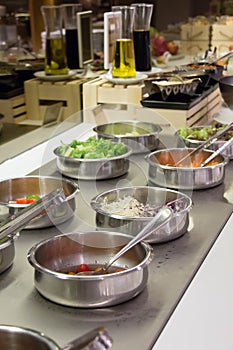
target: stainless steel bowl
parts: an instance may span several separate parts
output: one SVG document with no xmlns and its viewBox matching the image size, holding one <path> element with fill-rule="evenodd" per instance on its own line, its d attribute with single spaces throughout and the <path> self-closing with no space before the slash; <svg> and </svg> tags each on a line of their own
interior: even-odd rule
<svg viewBox="0 0 233 350">
<path fill-rule="evenodd" d="M 35 287 L 41 295 L 53 302 L 63 305 L 84 308 L 91 308 L 111 306 L 128 300 L 136 296 L 145 288 L 148 278 L 148 265 L 151 260 L 152 254 L 151 247 L 145 242 L 138 244 L 116 261 L 114 265 L 123 268 L 127 268 L 124 271 L 102 275 L 70 275 L 64 272 L 77 271 L 77 267 L 83 263 L 90 265 L 101 265 L 108 261 L 122 246 L 128 243 L 132 236 L 116 232 L 93 231 L 89 232 L 81 232 L 59 235 L 41 242 L 32 247 L 28 254 L 28 260 L 35 270 L 34 277 Z"/>
<path fill-rule="evenodd" d="M 124 154 L 110 158 L 90 159 L 86 159 L 72 158 L 60 155 L 59 150 L 59 146 L 53 151 L 57 157 L 57 166 L 59 171 L 64 175 L 75 179 L 92 180 L 100 180 L 122 176 L 128 172 L 130 164 L 129 157 L 132 151 L 128 146 L 128 151 Z"/>
<path fill-rule="evenodd" d="M 62 187 L 67 198 L 67 201 L 48 210 L 39 216 L 31 220 L 29 224 L 25 228 L 29 229 L 42 228 L 60 224 L 66 221 L 72 217 L 76 208 L 76 202 L 75 197 L 79 190 L 78 186 L 72 181 L 65 179 L 47 176 L 27 176 L 23 177 L 8 179 L 0 181 L 0 205 L 7 207 L 9 211 L 9 215 L 13 215 L 26 206 L 13 203 L 10 203 L 17 198 L 23 198 L 31 194 L 39 195 L 41 197 L 56 189 Z"/>
<path fill-rule="evenodd" d="M 7 270 L 13 263 L 15 256 L 15 246 L 14 241 L 17 236 L 16 235 L 13 237 L 6 237 L 0 240 L 0 274 Z M 0 347 L 1 349 L 1 345 Z"/>
<path fill-rule="evenodd" d="M 129 120 L 127 121 L 121 121 L 99 125 L 94 127 L 93 130 L 98 134 L 96 135 L 100 138 L 112 139 L 116 141 L 123 142 L 131 148 L 134 154 L 138 153 L 142 153 L 158 149 L 159 141 L 159 134 L 162 130 L 160 126 L 156 124 L 152 123 L 133 120 Z"/>
<path fill-rule="evenodd" d="M 11 350 L 26 350 L 24 349 L 31 350 L 60 350 L 60 348 L 53 340 L 42 333 L 31 329 L 17 326 L 9 325 L 0 325 L 0 347 L 2 350 L 6 349 Z"/>
<path fill-rule="evenodd" d="M 227 106 L 232 110 L 233 110 L 233 75 L 226 75 L 228 76 L 221 77 L 219 80 L 219 86 L 222 97 Z"/>
<path fill-rule="evenodd" d="M 130 217 L 113 214 L 103 209 L 103 202 L 110 203 L 114 202 L 129 196 L 134 198 L 144 205 L 148 205 L 152 207 L 158 207 L 182 197 L 181 205 L 178 211 L 174 212 L 171 218 L 160 228 L 151 232 L 150 236 L 146 239 L 149 243 L 159 243 L 169 241 L 179 237 L 186 232 L 189 224 L 189 212 L 192 206 L 192 200 L 186 195 L 177 191 L 147 186 L 137 186 L 135 187 L 128 187 L 111 190 L 101 193 L 92 199 L 91 204 L 92 208 L 96 211 L 96 224 L 98 228 L 111 230 L 130 234 L 134 236 L 151 220 L 151 217 Z"/>
<path fill-rule="evenodd" d="M 103 327 L 99 327 L 90 331 L 86 333 L 80 337 L 73 340 L 61 347 L 52 339 L 43 333 L 29 328 L 11 325 L 3 324 L 0 327 L 0 349 L 5 350 L 68 350 L 66 349 L 72 350 L 83 349 L 88 345 L 88 349 L 109 349 L 112 345 L 112 340 L 107 331 Z"/>
<path fill-rule="evenodd" d="M 146 160 L 149 164 L 148 174 L 149 182 L 155 185 L 176 189 L 193 190 L 211 188 L 223 182 L 225 174 L 225 166 L 228 162 L 228 158 L 222 155 L 218 155 L 216 159 L 219 163 L 213 166 L 199 167 L 179 167 L 167 165 L 172 163 L 174 164 L 187 155 L 187 152 L 191 152 L 195 148 L 173 148 L 169 149 L 166 149 L 153 152 L 145 157 Z M 210 150 L 203 150 L 193 157 L 196 160 L 205 159 L 215 151 Z"/>
<path fill-rule="evenodd" d="M 204 141 L 199 140 L 195 139 L 189 139 L 179 136 L 179 131 L 176 133 L 180 140 L 181 140 L 182 146 L 186 146 L 189 148 L 195 148 L 200 146 Z M 216 141 L 208 147 L 208 149 L 215 150 L 219 149 L 226 141 L 222 140 L 218 140 Z M 230 145 L 229 147 L 225 149 L 222 153 L 224 155 L 230 159 L 233 159 L 233 145 Z M 195 126 L 195 129 L 201 129 L 207 126 Z"/>
</svg>

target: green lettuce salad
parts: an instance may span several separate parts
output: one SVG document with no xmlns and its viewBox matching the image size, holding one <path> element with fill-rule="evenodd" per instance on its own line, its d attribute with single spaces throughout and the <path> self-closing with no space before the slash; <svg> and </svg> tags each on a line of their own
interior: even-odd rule
<svg viewBox="0 0 233 350">
<path fill-rule="evenodd" d="M 211 136 L 215 135 L 218 131 L 222 130 L 227 125 L 224 124 L 220 125 L 212 125 L 204 127 L 189 127 L 185 126 L 181 127 L 178 133 L 179 136 L 185 139 L 191 139 L 195 140 L 204 141 L 208 140 Z M 233 132 L 229 131 L 224 136 L 224 140 L 229 140 L 232 136 L 233 138 Z"/>
<path fill-rule="evenodd" d="M 66 157 L 84 159 L 91 159 L 110 158 L 125 154 L 128 150 L 127 146 L 123 142 L 115 143 L 110 140 L 101 138 L 102 139 L 97 139 L 94 137 L 89 137 L 86 141 L 82 141 L 74 140 L 69 144 L 62 144 L 58 149 L 59 154 Z"/>
</svg>

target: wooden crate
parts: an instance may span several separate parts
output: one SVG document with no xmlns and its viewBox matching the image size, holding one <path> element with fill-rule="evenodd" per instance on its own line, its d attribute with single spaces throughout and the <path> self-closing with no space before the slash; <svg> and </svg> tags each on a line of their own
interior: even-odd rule
<svg viewBox="0 0 233 350">
<path fill-rule="evenodd" d="M 210 36 L 210 24 L 202 24 L 204 25 L 198 24 L 187 23 L 182 25 L 181 26 L 181 40 L 188 41 L 207 41 L 208 43 Z"/>
<path fill-rule="evenodd" d="M 57 102 L 62 102 L 63 105 L 61 113 L 60 120 L 63 120 L 75 113 L 82 110 L 82 86 L 86 79 L 77 79 L 73 80 L 52 82 L 48 81 L 43 81 L 36 78 L 31 80 L 25 81 L 24 85 L 25 95 L 26 108 L 27 112 L 27 119 L 32 120 L 43 120 L 44 114 L 48 106 Z"/>
<path fill-rule="evenodd" d="M 6 99 L 0 99 L 0 111 L 3 116 L 3 117 L 2 121 L 8 123 L 18 123 L 25 119 L 26 117 L 26 112 L 25 95 L 23 94 L 19 94 L 19 95 Z"/>
<path fill-rule="evenodd" d="M 200 25 L 188 23 L 187 24 L 183 24 L 181 27 L 181 47 L 182 53 L 189 55 L 195 55 L 201 52 L 204 52 L 210 47 L 211 43 L 211 26 L 206 24 L 207 25 Z"/>
<path fill-rule="evenodd" d="M 187 110 L 163 109 L 157 109 L 155 110 L 166 118 L 168 122 L 170 122 L 175 129 L 179 129 L 180 127 L 185 125 L 189 126 L 198 125 L 203 125 L 207 123 L 212 119 L 215 114 L 219 112 L 222 106 L 222 99 L 221 94 L 219 88 L 217 88 L 204 98 L 198 103 L 191 108 Z"/>
<path fill-rule="evenodd" d="M 145 88 L 144 84 L 139 84 L 126 86 L 118 85 L 114 85 L 99 78 L 83 84 L 83 103 L 84 109 L 83 114 L 84 122 L 93 122 L 98 125 L 103 123 L 121 120 L 123 115 L 128 116 L 131 108 L 133 112 L 134 106 L 141 105 L 140 101 L 141 101 L 145 92 Z M 184 125 L 192 126 L 193 125 L 204 124 L 210 120 L 220 109 L 222 105 L 222 98 L 219 88 L 217 88 L 191 108 L 187 110 L 182 110 L 158 108 L 152 108 L 157 114 L 157 116 L 160 116 L 163 124 L 167 122 L 177 129 Z M 109 109 L 107 115 L 103 112 L 103 108 L 97 108 L 102 105 L 115 105 L 116 107 Z M 121 108 L 122 105 L 126 107 Z M 126 112 L 122 112 L 123 109 Z"/>
<path fill-rule="evenodd" d="M 139 105 L 145 90 L 145 85 L 142 83 L 131 85 L 118 85 L 111 83 L 104 79 L 98 78 L 87 82 L 83 84 L 83 109 L 84 109 L 96 106 L 100 103 L 103 104 L 107 103 L 108 104 L 137 104 Z"/>
</svg>

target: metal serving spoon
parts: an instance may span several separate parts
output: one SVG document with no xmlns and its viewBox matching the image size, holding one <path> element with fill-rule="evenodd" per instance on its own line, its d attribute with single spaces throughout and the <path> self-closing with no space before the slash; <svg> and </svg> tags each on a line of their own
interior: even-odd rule
<svg viewBox="0 0 233 350">
<path fill-rule="evenodd" d="M 123 254 L 140 242 L 146 238 L 147 238 L 150 233 L 152 228 L 155 229 L 159 229 L 171 216 L 173 212 L 172 209 L 165 205 L 161 208 L 160 208 L 158 212 L 144 228 L 131 240 L 118 252 L 104 265 L 99 269 L 96 271 L 86 271 L 78 273 L 78 275 L 101 275 L 105 273 L 115 261 L 119 259 Z"/>
</svg>

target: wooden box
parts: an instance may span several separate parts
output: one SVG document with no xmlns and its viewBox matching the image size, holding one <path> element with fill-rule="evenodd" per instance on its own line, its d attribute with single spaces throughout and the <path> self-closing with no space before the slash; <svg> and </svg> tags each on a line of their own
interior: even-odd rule
<svg viewBox="0 0 233 350">
<path fill-rule="evenodd" d="M 91 81 L 89 81 L 83 84 L 83 109 L 85 110 L 86 108 L 93 107 L 101 103 L 102 104 L 106 103 L 109 104 L 140 104 L 140 102 L 144 93 L 145 87 L 144 83 L 140 83 L 133 85 L 118 85 L 111 83 L 104 79 L 98 78 Z"/>
<path fill-rule="evenodd" d="M 62 105 L 60 119 L 61 121 L 67 118 L 71 115 L 82 110 L 82 84 L 87 80 L 81 79 L 62 81 L 53 82 L 47 81 L 43 81 L 36 78 L 31 80 L 25 81 L 24 85 L 25 95 L 26 108 L 27 112 L 27 119 L 32 120 L 42 120 L 45 112 L 48 106 L 57 102 L 62 102 Z"/>
<path fill-rule="evenodd" d="M 188 23 L 186 24 L 181 25 L 181 40 L 184 41 L 202 41 L 209 42 L 210 34 L 210 24 L 200 25 Z"/>
<path fill-rule="evenodd" d="M 215 114 L 219 112 L 222 106 L 222 99 L 221 94 L 219 88 L 217 88 L 208 95 L 201 100 L 195 105 L 188 110 L 164 109 L 157 109 L 155 110 L 166 118 L 168 122 L 170 122 L 175 129 L 179 129 L 181 127 L 185 125 L 189 126 L 198 125 L 203 125 L 208 123 L 212 119 Z"/>
<path fill-rule="evenodd" d="M 208 49 L 209 49 L 209 42 L 205 41 L 200 41 L 196 40 L 198 41 L 182 41 L 181 44 L 181 50 L 183 54 L 188 55 L 192 55 L 194 56 L 201 52 L 205 53 L 204 52 Z"/>
<path fill-rule="evenodd" d="M 140 84 L 125 86 L 111 84 L 99 78 L 83 84 L 83 103 L 84 109 L 83 114 L 84 122 L 89 122 L 96 123 L 97 125 L 118 120 L 122 120 L 122 116 L 128 118 L 131 109 L 132 112 L 137 106 L 141 106 L 141 100 L 144 98 L 145 88 L 144 84 Z M 219 88 L 216 88 L 195 105 L 187 110 L 181 110 L 161 108 L 149 108 L 158 114 L 157 115 L 161 118 L 156 118 L 164 124 L 169 123 L 176 129 L 177 129 L 184 125 L 188 125 L 189 126 L 207 123 L 220 109 L 222 105 L 222 98 Z M 115 104 L 114 108 L 108 108 L 108 114 L 103 113 L 101 106 L 113 105 Z"/>
<path fill-rule="evenodd" d="M 25 119 L 26 117 L 26 112 L 25 95 L 21 94 L 7 99 L 0 99 L 0 111 L 3 116 L 3 117 L 2 121 L 8 123 L 18 123 Z"/>
<path fill-rule="evenodd" d="M 211 39 L 212 51 L 216 46 L 218 56 L 230 50 L 229 49 L 230 45 L 233 45 L 233 22 L 226 24 L 213 24 L 212 29 L 212 41 Z"/>
<path fill-rule="evenodd" d="M 183 24 L 181 27 L 181 47 L 182 53 L 189 55 L 195 55 L 200 52 L 205 52 L 208 48 L 209 50 L 210 44 L 211 26 L 208 24 L 198 24 L 186 23 L 188 24 Z"/>
</svg>

